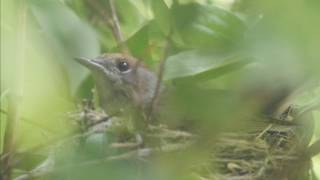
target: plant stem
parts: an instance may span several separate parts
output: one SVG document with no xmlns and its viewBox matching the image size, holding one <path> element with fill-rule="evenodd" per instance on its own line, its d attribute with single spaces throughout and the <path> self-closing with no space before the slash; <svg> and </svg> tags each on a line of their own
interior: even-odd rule
<svg viewBox="0 0 320 180">
<path fill-rule="evenodd" d="M 173 32 L 171 29 L 168 34 L 166 39 L 166 43 L 164 47 L 163 54 L 160 62 L 159 67 L 157 78 L 157 82 L 154 94 L 151 101 L 150 108 L 149 112 L 146 113 L 148 113 L 146 117 L 147 117 L 147 123 L 150 123 L 151 119 L 158 97 L 160 93 L 161 87 L 161 83 L 163 78 L 163 74 L 165 69 L 165 63 L 167 58 L 169 54 L 169 51 L 171 47 L 171 37 Z"/>
<path fill-rule="evenodd" d="M 125 44 L 125 39 L 121 30 L 121 29 L 118 16 L 116 10 L 115 4 L 113 0 L 110 0 L 108 1 L 109 3 L 111 14 L 110 14 L 104 9 L 102 7 L 96 0 L 87 0 L 88 4 L 99 14 L 99 18 L 101 18 L 111 30 L 112 33 L 116 41 L 120 48 L 122 53 L 129 55 L 131 54 L 129 49 L 126 43 Z"/>
<path fill-rule="evenodd" d="M 115 5 L 114 0 L 109 0 L 110 10 L 111 8 L 111 13 L 113 24 L 114 25 L 113 28 L 115 33 L 114 34 L 117 41 L 118 42 L 122 52 L 125 54 L 131 55 L 128 47 L 123 36 L 120 25 L 118 16 L 117 14 Z"/>
<path fill-rule="evenodd" d="M 1 162 L 1 170 L 0 179 L 7 180 L 11 179 L 13 159 L 16 149 L 16 141 L 18 122 L 20 118 L 20 101 L 23 93 L 22 88 L 23 76 L 26 42 L 26 27 L 27 9 L 26 2 L 22 0 L 18 4 L 18 12 L 19 12 L 17 25 L 18 24 L 15 41 L 17 49 L 17 54 L 14 59 L 13 63 L 15 63 L 15 70 L 14 74 L 12 74 L 14 78 L 12 87 L 9 95 L 8 104 L 8 112 L 5 131 L 4 137 L 4 141 L 3 158 Z"/>
</svg>

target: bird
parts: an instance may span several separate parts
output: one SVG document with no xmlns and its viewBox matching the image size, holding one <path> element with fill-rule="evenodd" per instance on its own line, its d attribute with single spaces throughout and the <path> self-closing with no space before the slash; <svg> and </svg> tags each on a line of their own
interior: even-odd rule
<svg viewBox="0 0 320 180">
<path fill-rule="evenodd" d="M 136 58 L 128 55 L 117 53 L 109 53 L 107 54 L 103 54 L 93 59 L 85 58 L 75 58 L 79 63 L 88 68 L 91 72 L 96 85 L 96 88 L 99 102 L 103 110 L 109 115 L 113 115 L 115 114 L 130 117 L 136 119 L 146 119 L 147 111 L 150 111 L 150 107 L 154 97 L 157 86 L 158 77 Z M 140 124 L 141 120 L 137 120 L 135 124 Z"/>
<path fill-rule="evenodd" d="M 152 122 L 146 122 L 150 123 L 154 122 L 158 119 L 163 122 L 176 126 L 196 128 L 205 128 L 209 132 L 218 131 L 227 127 L 233 130 L 241 130 L 261 132 L 271 124 L 278 124 L 278 130 L 289 128 L 280 128 L 289 125 L 296 126 L 295 123 L 288 122 L 286 118 L 291 107 L 287 99 L 292 95 L 292 89 L 287 87 L 281 88 L 269 88 L 265 85 L 263 89 L 251 89 L 245 93 L 238 94 L 223 90 L 202 89 L 193 84 L 181 83 L 174 87 L 175 83 L 163 85 L 165 83 L 159 81 L 158 75 L 137 59 L 129 55 L 118 53 L 106 53 L 94 58 L 74 58 L 81 64 L 90 70 L 95 82 L 99 101 L 103 110 L 108 114 L 119 114 L 134 117 L 136 124 L 141 124 L 142 119 L 146 120 L 149 112 L 152 112 Z M 308 127 L 312 126 L 309 122 Z M 309 133 L 308 138 L 311 138 Z"/>
</svg>

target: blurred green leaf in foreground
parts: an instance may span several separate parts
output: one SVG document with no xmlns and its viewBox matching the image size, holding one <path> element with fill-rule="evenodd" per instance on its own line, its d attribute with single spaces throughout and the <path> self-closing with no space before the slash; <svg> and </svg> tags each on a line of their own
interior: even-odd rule
<svg viewBox="0 0 320 180">
<path fill-rule="evenodd" d="M 191 117 L 202 118 L 198 121 L 191 121 L 193 126 L 205 131 L 203 139 L 197 148 L 186 151 L 167 154 L 154 158 L 150 166 L 137 161 L 120 161 L 115 163 L 77 167 L 82 161 L 102 158 L 106 155 L 123 153 L 105 147 L 117 140 L 115 132 L 102 133 L 80 141 L 75 148 L 68 142 L 64 151 L 58 153 L 58 162 L 65 166 L 49 176 L 55 179 L 96 179 L 108 177 L 114 179 L 200 179 L 188 173 L 192 166 L 199 167 L 204 160 L 211 159 L 209 142 L 215 141 L 218 134 L 226 131 L 226 124 L 236 128 L 243 124 L 240 114 L 247 113 L 255 113 L 259 106 L 269 99 L 268 92 L 273 92 L 275 97 L 284 89 L 292 91 L 302 86 L 301 96 L 295 99 L 298 105 L 319 96 L 317 89 L 319 72 L 320 13 L 318 0 L 280 1 L 256 1 L 240 0 L 236 1 L 188 0 L 113 0 L 122 36 L 120 40 L 115 29 L 114 14 L 109 0 L 28 0 L 2 0 L 1 5 L 1 89 L 0 154 L 7 154 L 5 144 L 8 121 L 14 115 L 18 118 L 10 134 L 15 136 L 14 157 L 17 163 L 12 166 L 14 176 L 30 171 L 48 157 L 52 149 L 51 145 L 77 133 L 80 128 L 69 118 L 70 112 L 76 112 L 82 99 L 95 97 L 93 80 L 86 69 L 73 61 L 74 57 L 94 58 L 102 53 L 120 52 L 125 44 L 132 55 L 139 59 L 155 72 L 159 72 L 161 63 L 165 63 L 163 79 L 165 85 L 176 88 L 177 92 L 172 101 L 182 107 L 188 108 L 186 120 Z M 238 97 L 231 102 L 224 100 L 221 92 L 231 91 Z M 120 139 L 131 140 L 132 131 L 120 128 L 121 135 Z M 316 176 L 320 174 L 318 156 L 314 160 Z M 10 107 L 12 96 L 18 108 L 14 111 Z M 319 126 L 316 122 L 315 139 L 319 137 Z M 314 117 L 317 123 L 320 116 L 316 112 Z M 216 170 L 210 168 L 209 174 Z M 150 142 L 155 145 L 160 142 Z M 171 116 L 168 120 L 176 118 Z"/>
</svg>

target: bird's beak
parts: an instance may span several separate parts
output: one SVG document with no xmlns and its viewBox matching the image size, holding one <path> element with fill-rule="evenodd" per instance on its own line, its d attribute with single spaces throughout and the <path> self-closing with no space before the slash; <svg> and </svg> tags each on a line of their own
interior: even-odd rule
<svg viewBox="0 0 320 180">
<path fill-rule="evenodd" d="M 86 58 L 80 57 L 76 57 L 78 58 L 73 58 L 82 65 L 86 67 L 90 70 L 93 71 L 97 71 L 97 70 L 99 71 L 104 69 L 103 66 L 93 59 Z"/>
</svg>

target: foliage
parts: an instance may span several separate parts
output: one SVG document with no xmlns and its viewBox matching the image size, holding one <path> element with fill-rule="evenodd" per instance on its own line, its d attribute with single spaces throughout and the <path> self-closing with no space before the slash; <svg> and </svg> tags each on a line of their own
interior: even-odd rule
<svg viewBox="0 0 320 180">
<path fill-rule="evenodd" d="M 263 2 L 243 0 L 231 1 L 195 0 L 114 0 L 123 40 L 132 55 L 146 64 L 155 72 L 161 71 L 160 64 L 165 62 L 163 80 L 166 86 L 177 88 L 177 92 L 172 104 L 184 107 L 188 117 L 198 117 L 199 121 L 186 121 L 185 128 L 189 126 L 198 127 L 197 133 L 202 135 L 204 144 L 217 141 L 216 135 L 248 125 L 243 120 L 242 114 L 255 113 L 259 105 L 271 104 L 269 93 L 273 96 L 280 96 L 283 89 L 290 92 L 295 91 L 296 87 L 306 87 L 294 102 L 300 105 L 306 104 L 320 94 L 317 88 L 317 78 L 319 71 L 318 33 L 320 29 L 318 2 L 314 0 L 293 2 L 288 0 Z M 14 166 L 14 177 L 21 175 L 25 171 L 29 171 L 48 158 L 53 148 L 48 144 L 54 144 L 83 131 L 83 125 L 69 119 L 70 112 L 80 111 L 78 107 L 82 100 L 95 98 L 94 83 L 88 71 L 73 60 L 76 57 L 93 58 L 102 53 L 119 52 L 123 51 L 123 46 L 115 34 L 112 9 L 108 0 L 31 0 L 27 1 L 17 0 L 3 0 L 1 10 L 6 9 L 1 18 L 1 88 L 0 155 L 6 152 L 5 143 L 5 132 L 9 132 L 7 125 L 12 112 L 10 108 L 10 96 L 21 96 L 15 109 L 18 113 L 19 120 L 14 128 L 17 158 L 22 162 Z M 188 162 L 197 163 L 201 160 L 211 158 L 203 144 L 196 148 L 180 154 L 176 152 L 154 160 L 154 164 L 150 168 L 135 162 L 120 161 L 114 164 L 104 164 L 96 168 L 91 166 L 85 175 L 73 167 L 71 174 L 62 169 L 55 178 L 63 179 L 73 174 L 80 173 L 75 178 L 100 178 L 108 174 L 115 179 L 140 179 L 135 170 L 142 169 L 145 173 L 143 179 L 195 179 L 178 171 L 188 171 Z M 59 163 L 66 165 L 80 164 L 84 160 L 103 157 L 106 150 L 109 155 L 119 155 L 121 151 L 101 148 L 119 140 L 115 134 L 121 132 L 122 138 L 133 144 L 135 131 L 130 125 L 125 123 L 106 133 L 81 139 L 85 148 L 80 150 L 73 146 L 67 146 L 59 153 Z M 231 102 L 223 93 L 232 91 L 235 97 Z M 162 139 L 164 143 L 181 142 L 177 139 Z M 161 135 L 171 132 L 167 127 L 159 130 Z M 153 140 L 151 144 L 157 144 L 161 139 Z M 165 121 L 176 121 L 172 116 Z M 315 138 L 320 134 L 316 127 Z M 314 119 L 319 119 L 319 114 L 315 113 Z M 319 174 L 320 170 L 315 168 L 315 174 Z M 313 162 L 317 168 L 319 160 Z"/>
</svg>

